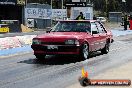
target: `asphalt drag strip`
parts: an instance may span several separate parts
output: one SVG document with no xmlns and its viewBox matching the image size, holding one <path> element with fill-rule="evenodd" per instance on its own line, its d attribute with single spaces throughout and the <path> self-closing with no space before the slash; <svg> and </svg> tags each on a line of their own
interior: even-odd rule
<svg viewBox="0 0 132 88">
<path fill-rule="evenodd" d="M 81 76 L 81 69 L 84 65 L 86 67 L 89 73 L 89 75 L 91 78 L 100 73 L 102 73 L 106 70 L 117 67 L 125 63 L 132 61 L 132 56 L 131 52 L 132 44 L 128 41 L 116 41 L 112 44 L 111 45 L 110 52 L 107 54 L 100 54 L 100 52 L 95 52 L 88 60 L 82 61 L 77 60 L 77 58 L 73 56 L 72 57 L 60 55 L 54 56 L 48 56 L 47 55 L 46 60 L 42 60 L 40 61 L 36 59 L 32 52 L 15 56 L 6 57 L 4 58 L 0 58 L 0 87 L 3 88 L 64 88 L 74 83 L 78 82 L 78 77 Z"/>
</svg>

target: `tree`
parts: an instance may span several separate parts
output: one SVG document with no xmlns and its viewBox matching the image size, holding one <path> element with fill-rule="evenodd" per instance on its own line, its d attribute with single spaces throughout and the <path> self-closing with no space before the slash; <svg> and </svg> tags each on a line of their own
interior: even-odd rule
<svg viewBox="0 0 132 88">
<path fill-rule="evenodd" d="M 128 12 L 132 12 L 132 8 L 131 10 L 132 6 L 132 0 L 126 0 L 126 8 Z"/>
<path fill-rule="evenodd" d="M 132 8 L 132 0 L 126 0 L 125 7 L 124 9 L 123 6 L 124 8 L 124 3 L 123 5 L 122 0 L 89 0 L 93 3 L 94 7 L 94 11 L 95 10 L 103 12 L 116 11 L 123 11 L 125 9 L 129 12 L 132 11 L 132 9 L 129 8 Z M 27 0 L 29 4 L 30 3 L 34 3 L 49 4 L 50 5 L 51 4 L 51 0 Z M 56 8 L 61 8 L 61 0 L 52 0 L 53 2 L 53 7 Z M 73 0 L 62 0 L 65 2 L 63 4 L 65 5 L 66 2 L 70 2 Z"/>
</svg>

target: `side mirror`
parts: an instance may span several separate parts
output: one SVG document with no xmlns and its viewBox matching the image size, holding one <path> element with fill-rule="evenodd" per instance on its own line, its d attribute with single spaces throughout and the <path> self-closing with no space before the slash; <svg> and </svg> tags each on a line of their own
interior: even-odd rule
<svg viewBox="0 0 132 88">
<path fill-rule="evenodd" d="M 96 31 L 92 31 L 92 34 L 98 34 L 98 32 Z"/>
<path fill-rule="evenodd" d="M 50 31 L 46 31 L 46 33 L 50 33 Z"/>
<path fill-rule="evenodd" d="M 46 27 L 46 33 L 49 33 L 51 31 L 51 27 Z"/>
</svg>

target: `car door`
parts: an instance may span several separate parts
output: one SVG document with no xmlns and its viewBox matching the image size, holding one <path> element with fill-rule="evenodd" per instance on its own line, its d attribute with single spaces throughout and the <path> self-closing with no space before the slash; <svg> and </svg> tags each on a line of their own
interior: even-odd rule
<svg viewBox="0 0 132 88">
<path fill-rule="evenodd" d="M 101 49 L 105 47 L 107 34 L 104 27 L 100 22 L 96 22 L 97 27 L 99 31 L 100 41 L 100 47 Z"/>
<path fill-rule="evenodd" d="M 100 49 L 100 41 L 99 30 L 98 32 L 97 26 L 95 22 L 91 22 L 91 33 L 92 37 L 91 42 L 92 51 L 95 51 Z"/>
</svg>

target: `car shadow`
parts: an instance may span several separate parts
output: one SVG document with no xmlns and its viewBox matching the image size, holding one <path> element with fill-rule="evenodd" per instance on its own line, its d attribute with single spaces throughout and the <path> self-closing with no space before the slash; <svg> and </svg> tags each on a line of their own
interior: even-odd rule
<svg viewBox="0 0 132 88">
<path fill-rule="evenodd" d="M 80 61 L 76 56 L 62 55 L 47 55 L 45 58 L 40 60 L 36 58 L 32 59 L 30 59 L 18 62 L 19 63 L 33 64 L 37 64 L 48 65 L 62 65 L 66 64 L 75 63 Z"/>
<path fill-rule="evenodd" d="M 73 56 L 69 55 L 47 55 L 44 59 L 40 60 L 36 58 L 32 59 L 30 59 L 18 62 L 19 63 L 33 64 L 48 65 L 61 65 L 75 63 L 83 61 L 84 60 L 79 59 L 77 56 L 71 55 Z M 99 52 L 93 52 L 92 54 L 91 52 L 89 59 L 93 59 L 91 58 L 94 57 L 102 55 L 104 55 Z"/>
</svg>

